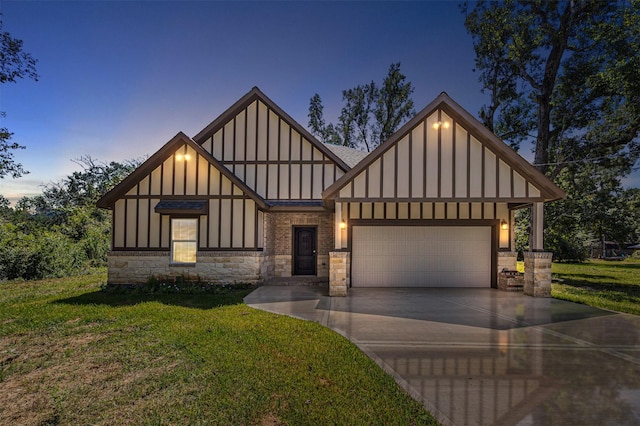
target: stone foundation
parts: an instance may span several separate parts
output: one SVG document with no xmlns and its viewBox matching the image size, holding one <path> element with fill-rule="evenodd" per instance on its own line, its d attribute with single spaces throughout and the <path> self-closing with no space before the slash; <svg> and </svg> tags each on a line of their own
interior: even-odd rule
<svg viewBox="0 0 640 426">
<path fill-rule="evenodd" d="M 499 251 L 497 254 L 497 269 L 498 275 L 502 271 L 506 269 L 507 270 L 515 271 L 517 268 L 517 252 L 513 251 Z"/>
<path fill-rule="evenodd" d="M 152 277 L 176 277 L 181 276 L 193 278 L 198 278 L 203 281 L 219 284 L 260 283 L 263 277 L 262 273 L 264 261 L 264 256 L 262 252 L 224 251 L 198 252 L 196 264 L 190 265 L 171 265 L 169 252 L 157 251 L 113 251 L 108 254 L 108 284 L 132 284 L 145 283 Z"/>
<path fill-rule="evenodd" d="M 330 260 L 329 283 L 329 296 L 346 296 L 350 282 L 350 252 L 330 252 L 329 255 Z"/>
<path fill-rule="evenodd" d="M 536 297 L 551 297 L 551 271 L 552 253 L 548 252 L 524 252 L 524 265 L 525 269 L 524 278 L 524 294 Z"/>
</svg>

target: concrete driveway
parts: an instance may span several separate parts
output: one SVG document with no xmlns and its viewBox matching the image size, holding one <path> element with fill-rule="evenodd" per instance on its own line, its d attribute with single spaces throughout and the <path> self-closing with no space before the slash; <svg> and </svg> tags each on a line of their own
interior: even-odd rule
<svg viewBox="0 0 640 426">
<path fill-rule="evenodd" d="M 372 358 L 415 398 L 446 425 L 523 425 L 640 424 L 640 317 L 609 312 L 573 303 L 550 299 L 541 299 L 489 289 L 350 289 L 347 298 L 329 298 L 327 288 L 296 286 L 262 286 L 246 297 L 244 302 L 255 308 L 318 322 L 346 336 Z"/>
</svg>

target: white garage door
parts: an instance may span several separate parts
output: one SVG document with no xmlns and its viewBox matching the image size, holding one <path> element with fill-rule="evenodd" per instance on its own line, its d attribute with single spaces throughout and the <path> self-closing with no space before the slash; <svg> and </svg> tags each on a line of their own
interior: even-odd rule
<svg viewBox="0 0 640 426">
<path fill-rule="evenodd" d="M 355 226 L 352 229 L 352 272 L 351 281 L 353 287 L 491 287 L 491 228 L 486 226 Z"/>
</svg>

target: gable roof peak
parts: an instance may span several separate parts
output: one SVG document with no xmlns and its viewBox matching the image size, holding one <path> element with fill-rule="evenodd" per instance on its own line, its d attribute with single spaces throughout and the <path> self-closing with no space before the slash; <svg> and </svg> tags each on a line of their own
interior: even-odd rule
<svg viewBox="0 0 640 426">
<path fill-rule="evenodd" d="M 242 191 L 255 201 L 262 208 L 267 208 L 267 204 L 263 198 L 250 188 L 234 174 L 190 138 L 184 133 L 180 131 L 155 153 L 151 156 L 126 177 L 117 185 L 104 195 L 96 203 L 98 207 L 110 209 L 116 200 L 123 195 L 165 160 L 172 155 L 179 146 L 186 145 L 190 147 L 199 155 L 218 170 Z"/>
<path fill-rule="evenodd" d="M 527 179 L 539 187 L 548 202 L 566 197 L 565 193 L 556 185 L 493 133 L 476 118 L 450 97 L 444 90 L 431 102 L 401 127 L 385 141 L 379 145 L 355 166 L 323 192 L 323 199 L 332 200 L 340 190 L 366 168 L 380 157 L 429 116 L 438 110 L 442 110 L 481 142 L 483 146 L 489 148 L 494 154 Z"/>
<path fill-rule="evenodd" d="M 340 168 L 345 172 L 350 170 L 350 166 L 330 150 L 322 143 L 267 96 L 256 86 L 255 86 L 196 135 L 192 139 L 201 146 L 209 137 L 211 137 L 230 120 L 258 99 L 272 111 L 279 116 L 325 155 L 331 159 Z"/>
</svg>

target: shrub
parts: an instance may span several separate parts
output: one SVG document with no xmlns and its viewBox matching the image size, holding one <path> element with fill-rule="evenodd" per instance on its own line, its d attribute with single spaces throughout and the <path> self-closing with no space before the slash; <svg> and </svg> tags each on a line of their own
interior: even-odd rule
<svg viewBox="0 0 640 426">
<path fill-rule="evenodd" d="M 553 252 L 553 257 L 555 261 L 577 262 L 583 262 L 589 257 L 590 238 L 586 233 L 579 231 L 572 230 L 570 231 L 566 230 L 559 232 L 554 228 L 548 230 L 545 236 L 545 248 L 549 251 Z"/>
<path fill-rule="evenodd" d="M 58 277 L 75 274 L 84 269 L 86 257 L 82 249 L 70 239 L 59 232 L 44 230 L 33 233 L 22 232 L 17 226 L 6 223 L 0 225 L 0 279 L 4 280 L 21 278 L 26 280 L 53 277 Z"/>
<path fill-rule="evenodd" d="M 198 276 L 179 275 L 177 276 L 150 276 L 146 283 L 134 284 L 108 284 L 102 287 L 103 291 L 116 294 L 127 293 L 156 294 L 228 294 L 237 291 L 250 289 L 256 287 L 256 285 L 246 283 L 230 284 L 221 284 L 204 281 Z"/>
</svg>

